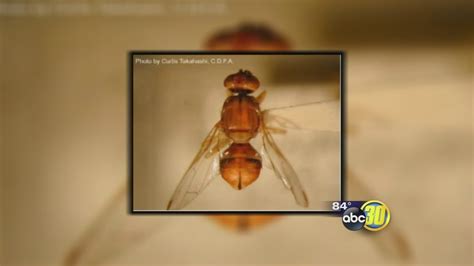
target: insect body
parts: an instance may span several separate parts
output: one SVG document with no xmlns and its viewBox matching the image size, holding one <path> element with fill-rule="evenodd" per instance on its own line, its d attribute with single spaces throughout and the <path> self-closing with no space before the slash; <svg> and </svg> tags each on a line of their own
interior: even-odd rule
<svg viewBox="0 0 474 266">
<path fill-rule="evenodd" d="M 265 111 L 260 111 L 260 104 L 266 95 L 263 91 L 258 97 L 250 95 L 259 88 L 260 84 L 257 78 L 249 71 L 240 70 L 239 72 L 230 75 L 225 79 L 224 84 L 231 94 L 224 102 L 221 113 L 221 119 L 216 124 L 203 142 L 199 151 L 177 187 L 168 205 L 168 209 L 178 209 L 182 208 L 194 199 L 218 174 L 234 188 L 240 190 L 250 185 L 259 177 L 262 168 L 263 152 L 268 160 L 268 164 L 274 172 L 281 180 L 286 187 L 291 190 L 298 204 L 307 207 L 308 201 L 295 172 L 274 141 L 270 133 L 271 129 L 265 125 Z M 250 140 L 255 139 L 258 135 L 262 136 L 263 149 L 260 153 L 250 144 Z"/>
<path fill-rule="evenodd" d="M 259 176 L 262 164 L 261 157 L 255 149 L 250 145 L 249 140 L 253 138 L 257 135 L 260 124 L 260 111 L 259 104 L 255 98 L 249 95 L 259 86 L 258 80 L 248 71 L 239 71 L 238 73 L 231 75 L 225 80 L 224 85 L 234 94 L 227 98 L 223 106 L 221 117 L 221 126 L 226 136 L 233 141 L 229 148 L 225 150 L 220 161 L 220 172 L 222 177 L 233 187 L 240 190 L 254 182 Z"/>
</svg>

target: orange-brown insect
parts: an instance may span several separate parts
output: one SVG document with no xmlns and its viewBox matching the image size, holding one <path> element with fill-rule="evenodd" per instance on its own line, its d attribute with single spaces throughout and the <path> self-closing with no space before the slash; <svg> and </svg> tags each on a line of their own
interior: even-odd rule
<svg viewBox="0 0 474 266">
<path fill-rule="evenodd" d="M 271 28 L 264 24 L 244 23 L 234 28 L 227 28 L 219 31 L 214 34 L 205 42 L 205 50 L 237 50 L 241 51 L 248 50 L 259 50 L 263 51 L 280 50 L 290 50 L 290 44 L 286 38 Z"/>
<path fill-rule="evenodd" d="M 221 114 L 221 119 L 216 124 L 203 142 L 201 148 L 182 178 L 168 205 L 168 209 L 178 209 L 182 208 L 198 196 L 215 176 L 219 175 L 234 188 L 240 190 L 250 185 L 259 177 L 262 166 L 262 155 L 256 151 L 249 142 L 261 132 L 263 145 L 263 152 L 270 162 L 271 167 L 287 188 L 291 189 L 297 203 L 302 206 L 307 207 L 308 203 L 307 197 L 295 172 L 274 141 L 270 133 L 272 129 L 266 127 L 263 113 L 260 109 L 260 104 L 266 95 L 263 91 L 258 97 L 250 95 L 259 88 L 260 84 L 257 78 L 249 71 L 240 70 L 239 72 L 229 75 L 224 81 L 224 85 L 232 95 L 225 100 Z M 199 170 L 203 166 L 208 169 L 202 175 Z"/>
<path fill-rule="evenodd" d="M 204 49 L 213 50 L 262 50 L 266 51 L 275 50 L 286 50 L 290 49 L 290 45 L 286 38 L 282 36 L 266 25 L 250 23 L 243 23 L 236 28 L 228 29 L 224 29 L 211 36 L 207 42 Z M 252 227 L 265 224 L 279 216 L 267 214 L 268 215 L 210 215 L 209 217 L 228 228 L 240 230 L 245 230 Z"/>
</svg>

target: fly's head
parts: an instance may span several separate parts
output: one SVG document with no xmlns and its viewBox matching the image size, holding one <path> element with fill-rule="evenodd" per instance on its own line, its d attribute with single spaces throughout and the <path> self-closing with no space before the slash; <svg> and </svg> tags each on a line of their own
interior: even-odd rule
<svg viewBox="0 0 474 266">
<path fill-rule="evenodd" d="M 233 93 L 241 93 L 248 94 L 252 93 L 258 89 L 260 85 L 259 81 L 250 71 L 241 69 L 236 73 L 232 74 L 226 77 L 224 81 L 224 86 Z"/>
</svg>

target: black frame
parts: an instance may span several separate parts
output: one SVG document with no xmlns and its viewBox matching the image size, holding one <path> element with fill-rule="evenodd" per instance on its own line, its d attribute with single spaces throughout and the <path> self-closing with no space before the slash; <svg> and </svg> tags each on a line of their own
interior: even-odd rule
<svg viewBox="0 0 474 266">
<path fill-rule="evenodd" d="M 128 120 L 127 118 L 128 134 L 127 140 L 128 142 L 127 152 L 128 158 L 128 180 L 129 184 L 128 189 L 128 213 L 134 215 L 165 214 L 238 214 L 244 215 L 259 214 L 307 214 L 309 215 L 316 214 L 340 216 L 340 211 L 297 210 L 293 211 L 284 210 L 282 211 L 265 211 L 261 210 L 257 211 L 251 211 L 201 210 L 145 210 L 135 211 L 133 205 L 133 193 L 134 188 L 133 175 L 133 79 L 134 75 L 133 68 L 133 57 L 136 55 L 336 55 L 340 56 L 340 87 L 341 121 L 341 141 L 340 145 L 341 151 L 340 201 L 346 201 L 346 146 L 345 142 L 346 118 L 346 103 L 345 96 L 346 90 L 345 77 L 346 59 L 344 51 L 333 50 L 323 51 L 180 51 L 138 50 L 128 52 L 127 62 L 128 68 L 128 85 L 127 89 L 128 99 Z"/>
</svg>

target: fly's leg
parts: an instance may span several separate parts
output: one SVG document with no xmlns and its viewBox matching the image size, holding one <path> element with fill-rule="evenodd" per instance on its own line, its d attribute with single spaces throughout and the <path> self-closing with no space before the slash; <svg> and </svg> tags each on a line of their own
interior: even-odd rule
<svg viewBox="0 0 474 266">
<path fill-rule="evenodd" d="M 281 134 L 283 135 L 287 133 L 287 130 L 283 129 L 284 128 L 272 127 L 266 127 L 264 128 L 272 134 Z"/>
</svg>

